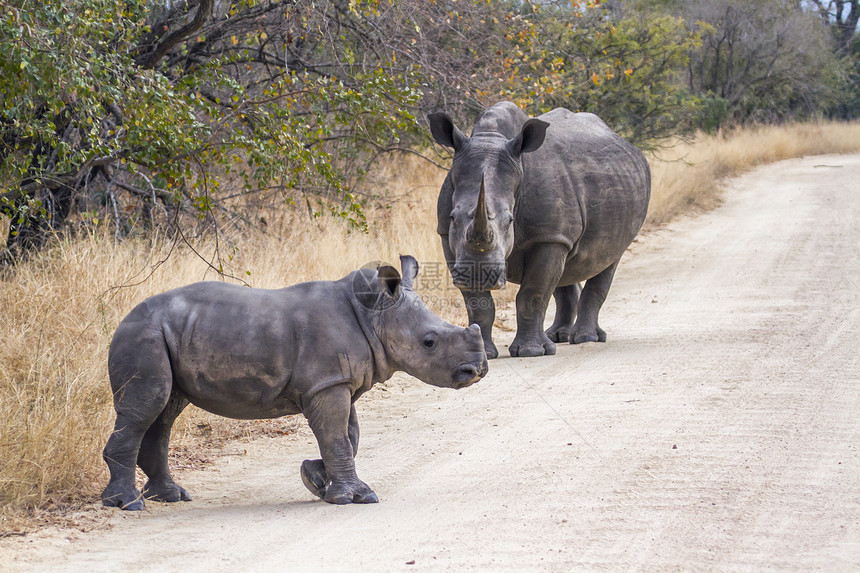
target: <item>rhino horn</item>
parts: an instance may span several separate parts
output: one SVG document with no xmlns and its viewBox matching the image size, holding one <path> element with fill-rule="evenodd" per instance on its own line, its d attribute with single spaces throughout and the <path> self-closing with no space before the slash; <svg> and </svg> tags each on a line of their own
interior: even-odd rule
<svg viewBox="0 0 860 573">
<path fill-rule="evenodd" d="M 485 188 L 484 179 L 482 175 L 481 185 L 472 226 L 468 234 L 467 239 L 468 245 L 477 250 L 486 250 L 493 241 L 494 237 L 493 232 L 489 224 L 489 214 L 485 194 Z"/>
</svg>

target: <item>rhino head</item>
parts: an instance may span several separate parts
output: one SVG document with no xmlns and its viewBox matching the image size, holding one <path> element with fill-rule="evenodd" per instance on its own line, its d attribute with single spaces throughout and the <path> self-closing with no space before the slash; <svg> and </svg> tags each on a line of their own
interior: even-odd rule
<svg viewBox="0 0 860 573">
<path fill-rule="evenodd" d="M 401 256 L 402 275 L 392 266 L 379 266 L 377 270 L 365 268 L 354 273 L 353 291 L 363 313 L 362 328 L 369 324 L 372 332 L 368 338 L 379 341 L 381 348 L 374 348 L 375 359 L 386 361 L 382 368 L 391 371 L 401 370 L 433 386 L 463 389 L 479 380 L 488 372 L 488 363 L 479 326 L 474 324 L 466 328 L 448 323 L 429 310 L 413 289 L 413 282 L 418 272 L 418 263 L 412 256 Z"/>
<path fill-rule="evenodd" d="M 463 290 L 490 290 L 502 288 L 506 282 L 505 262 L 514 245 L 514 206 L 523 177 L 522 154 L 534 151 L 543 144 L 548 123 L 538 119 L 528 119 L 517 134 L 510 139 L 497 132 L 482 132 L 466 137 L 445 113 L 435 113 L 427 116 L 434 141 L 455 151 L 448 179 L 452 187 L 452 196 L 448 242 L 454 261 L 451 269 L 454 285 Z"/>
</svg>

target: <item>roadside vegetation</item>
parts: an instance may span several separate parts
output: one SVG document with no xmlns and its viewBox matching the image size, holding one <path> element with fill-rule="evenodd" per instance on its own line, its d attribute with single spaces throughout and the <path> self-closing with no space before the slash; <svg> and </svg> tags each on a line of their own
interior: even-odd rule
<svg viewBox="0 0 860 573">
<path fill-rule="evenodd" d="M 108 477 L 100 454 L 114 419 L 106 368 L 107 350 L 114 328 L 128 311 L 147 296 L 198 280 L 225 280 L 271 289 L 307 280 L 336 279 L 362 265 L 409 253 L 423 264 L 416 288 L 432 309 L 454 323 L 466 320 L 461 297 L 450 281 L 435 231 L 435 201 L 449 158 L 427 139 L 423 114 L 443 108 L 468 127 L 484 106 L 509 98 L 534 115 L 558 106 L 594 112 L 649 153 L 654 183 L 646 231 L 681 215 L 718 206 L 720 181 L 760 164 L 803 155 L 860 151 L 860 123 L 847 121 L 860 115 L 860 41 L 846 30 L 859 2 L 776 2 L 763 0 L 580 2 L 374 0 L 129 2 L 0 0 L 0 248 L 0 518 L 0 536 L 96 500 Z M 186 467 L 199 462 L 198 451 L 235 437 L 290 432 L 296 421 L 239 422 L 221 419 L 191 407 L 174 426 L 176 463 Z M 501 308 L 516 295 L 511 287 L 498 295 Z"/>
</svg>

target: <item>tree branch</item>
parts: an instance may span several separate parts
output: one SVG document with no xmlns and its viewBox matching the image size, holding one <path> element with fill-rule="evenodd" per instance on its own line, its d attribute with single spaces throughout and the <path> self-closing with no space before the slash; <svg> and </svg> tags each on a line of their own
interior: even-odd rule
<svg viewBox="0 0 860 573">
<path fill-rule="evenodd" d="M 214 5 L 214 0 L 199 0 L 198 8 L 193 19 L 185 25 L 167 35 L 154 49 L 139 56 L 135 59 L 136 64 L 143 69 L 149 69 L 154 67 L 157 63 L 160 60 L 176 46 L 188 37 L 201 29 L 207 20 L 211 17 Z"/>
</svg>

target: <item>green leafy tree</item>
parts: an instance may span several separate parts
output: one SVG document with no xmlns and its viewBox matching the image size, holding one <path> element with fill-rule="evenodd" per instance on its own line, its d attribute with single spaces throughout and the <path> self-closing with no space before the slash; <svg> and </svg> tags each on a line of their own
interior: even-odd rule
<svg viewBox="0 0 860 573">
<path fill-rule="evenodd" d="M 702 126 L 716 127 L 725 122 L 780 121 L 815 116 L 835 99 L 840 75 L 839 64 L 832 51 L 822 22 L 794 0 L 643 0 L 638 3 L 645 8 L 655 11 L 682 15 L 690 27 L 699 31 L 702 39 L 701 45 L 691 51 L 686 77 L 690 90 L 701 97 L 704 103 Z"/>
<path fill-rule="evenodd" d="M 538 113 L 560 106 L 597 114 L 612 127 L 637 145 L 644 147 L 652 146 L 668 136 L 693 129 L 701 101 L 692 95 L 682 82 L 680 73 L 687 63 L 689 53 L 700 45 L 697 34 L 687 29 L 682 19 L 661 15 L 654 16 L 626 10 L 618 3 L 609 5 L 578 3 L 543 4 L 534 7 L 534 16 L 528 27 L 509 37 L 515 47 L 505 60 L 504 93 Z"/>
<path fill-rule="evenodd" d="M 844 55 L 849 54 L 852 50 L 852 43 L 857 35 L 857 29 L 860 22 L 860 0 L 808 0 L 807 4 L 818 13 L 825 25 L 831 28 L 836 46 L 837 53 Z"/>
<path fill-rule="evenodd" d="M 5 259 L 11 261 L 40 246 L 76 212 L 85 225 L 112 224 L 118 236 L 155 225 L 167 227 L 179 236 L 232 226 L 258 226 L 270 209 L 300 202 L 315 215 L 328 211 L 364 227 L 362 175 L 380 152 L 417 149 L 429 141 L 421 127 L 423 113 L 444 109 L 467 121 L 501 98 L 513 99 L 535 115 L 556 106 L 597 113 L 628 138 L 643 146 L 690 127 L 701 102 L 678 80 L 688 57 L 698 46 L 697 34 L 678 18 L 644 11 L 631 13 L 626 2 L 487 0 L 180 0 L 170 2 L 86 0 L 0 0 L 0 211 L 11 219 Z"/>
<path fill-rule="evenodd" d="M 630 14 L 623 3 L 576 0 L 515 1 L 399 0 L 391 9 L 408 13 L 419 34 L 398 34 L 396 29 L 385 35 L 392 46 L 420 69 L 423 91 L 422 110 L 444 109 L 458 116 L 461 122 L 468 123 L 487 106 L 507 97 L 535 115 L 557 106 L 597 113 L 616 129 L 638 144 L 648 146 L 691 125 L 697 116 L 699 100 L 691 95 L 680 78 L 690 52 L 698 43 L 697 35 L 678 18 L 642 13 Z M 403 22 L 403 17 L 391 16 L 387 22 Z"/>
<path fill-rule="evenodd" d="M 838 96 L 828 110 L 829 114 L 833 117 L 846 120 L 860 118 L 860 34 L 856 34 L 847 51 L 840 59 L 841 74 L 838 86 Z"/>
<path fill-rule="evenodd" d="M 0 208 L 11 220 L 7 259 L 42 245 L 49 232 L 62 226 L 76 203 L 85 212 L 109 212 L 119 232 L 132 225 L 170 222 L 177 230 L 188 227 L 187 219 L 211 226 L 220 218 L 247 222 L 251 217 L 248 207 L 305 199 L 315 212 L 326 207 L 362 227 L 361 204 L 349 186 L 361 172 L 355 161 L 383 149 L 398 148 L 400 138 L 417 131 L 414 107 L 420 96 L 413 71 L 396 63 L 396 54 L 374 49 L 374 31 L 370 23 L 379 8 L 377 2 L 239 0 L 230 2 L 199 0 L 161 4 L 135 0 L 119 3 L 102 0 L 45 1 L 0 1 L 0 181 L 3 185 Z"/>
<path fill-rule="evenodd" d="M 828 110 L 829 115 L 843 119 L 851 119 L 860 117 L 860 34 L 858 34 L 858 23 L 860 23 L 860 0 L 809 0 L 804 3 L 807 8 L 818 14 L 824 24 L 830 31 L 833 44 L 833 50 L 839 62 L 840 71 L 836 97 Z"/>
</svg>

